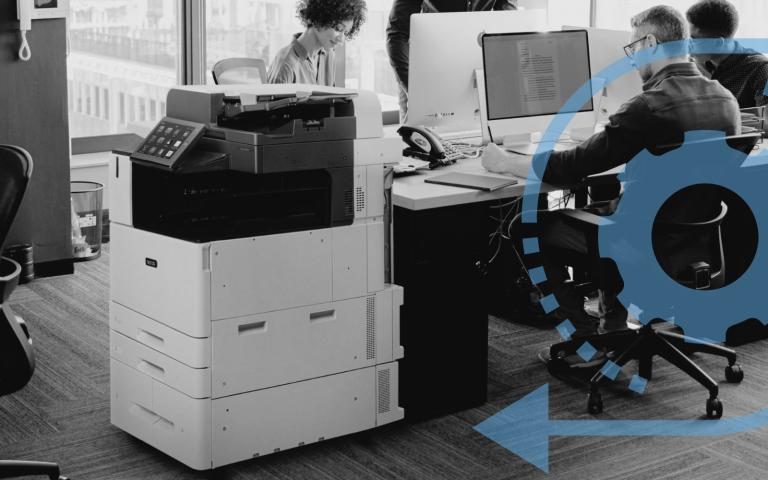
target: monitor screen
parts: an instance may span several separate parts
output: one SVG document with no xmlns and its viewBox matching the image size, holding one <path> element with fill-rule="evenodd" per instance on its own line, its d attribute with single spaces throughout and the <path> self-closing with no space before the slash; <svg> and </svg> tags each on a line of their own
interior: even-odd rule
<svg viewBox="0 0 768 480">
<path fill-rule="evenodd" d="M 575 91 L 583 86 L 591 77 L 587 31 L 576 31 L 488 34 L 483 37 L 483 52 L 488 120 L 497 120 L 557 114 Z M 588 112 L 593 110 L 593 103 L 591 98 L 578 112 Z"/>
<path fill-rule="evenodd" d="M 414 126 L 427 126 L 433 128 L 441 135 L 481 129 L 481 108 L 476 79 L 476 71 L 480 71 L 483 65 L 482 50 L 479 38 L 482 33 L 523 32 L 546 28 L 546 10 L 515 10 L 514 11 L 448 12 L 437 15 L 429 13 L 411 15 L 410 28 L 410 49 L 407 124 Z"/>
</svg>

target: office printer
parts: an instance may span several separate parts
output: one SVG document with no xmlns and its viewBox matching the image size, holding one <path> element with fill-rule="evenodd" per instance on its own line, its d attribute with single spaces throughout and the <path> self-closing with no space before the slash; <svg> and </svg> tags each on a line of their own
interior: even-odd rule
<svg viewBox="0 0 768 480">
<path fill-rule="evenodd" d="M 404 355 L 399 342 L 399 309 L 403 302 L 402 288 L 388 284 L 391 170 L 400 158 L 399 138 L 383 139 L 380 104 L 372 92 L 298 85 L 183 86 L 169 91 L 166 115 L 132 154 L 116 154 L 110 163 L 111 261 L 110 323 L 111 423 L 193 468 L 203 470 L 379 426 L 404 418 L 398 403 L 398 359 Z"/>
<path fill-rule="evenodd" d="M 258 85 L 238 88 L 231 86 L 194 86 L 171 89 L 168 95 L 167 116 L 151 132 L 133 155 L 133 190 L 142 194 L 134 195 L 133 220 L 137 227 L 195 241 L 244 236 L 351 224 L 360 201 L 355 195 L 354 168 L 366 165 L 382 165 L 384 158 L 396 158 L 394 139 L 383 140 L 379 103 L 375 94 L 336 88 L 314 91 L 315 86 L 289 85 Z"/>
</svg>

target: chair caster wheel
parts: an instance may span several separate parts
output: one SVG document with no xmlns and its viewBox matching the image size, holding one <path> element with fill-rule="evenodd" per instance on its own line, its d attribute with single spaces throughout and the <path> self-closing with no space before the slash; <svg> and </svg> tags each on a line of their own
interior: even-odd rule
<svg viewBox="0 0 768 480">
<path fill-rule="evenodd" d="M 547 364 L 547 367 L 550 373 L 553 375 L 561 374 L 568 371 L 569 367 L 563 358 L 559 356 L 553 356 Z"/>
<path fill-rule="evenodd" d="M 708 398 L 706 405 L 706 413 L 708 418 L 713 419 L 718 419 L 722 417 L 723 411 L 723 407 L 722 403 L 719 399 L 715 398 Z"/>
<path fill-rule="evenodd" d="M 744 373 L 739 364 L 735 364 L 729 366 L 725 368 L 725 374 L 726 380 L 730 383 L 740 383 L 744 377 Z"/>
<path fill-rule="evenodd" d="M 593 392 L 588 395 L 587 409 L 589 414 L 596 415 L 602 413 L 604 407 L 601 394 L 598 392 Z"/>
</svg>

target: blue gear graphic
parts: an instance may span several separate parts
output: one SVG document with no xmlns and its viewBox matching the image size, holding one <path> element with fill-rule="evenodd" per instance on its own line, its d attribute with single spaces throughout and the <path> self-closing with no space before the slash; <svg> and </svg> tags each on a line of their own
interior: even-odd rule
<svg viewBox="0 0 768 480">
<path fill-rule="evenodd" d="M 721 132 L 691 132 L 682 147 L 659 158 L 646 151 L 639 154 L 630 163 L 622 179 L 629 182 L 617 212 L 605 220 L 609 225 L 600 227 L 599 238 L 601 257 L 614 257 L 626 285 L 619 298 L 632 314 L 643 321 L 658 317 L 685 322 L 689 333 L 705 340 L 722 341 L 728 326 L 750 317 L 768 319 L 758 298 L 764 283 L 763 273 L 767 244 L 758 240 L 757 251 L 750 267 L 737 281 L 717 290 L 693 291 L 670 279 L 657 263 L 650 239 L 653 221 L 658 209 L 669 196 L 683 188 L 700 183 L 709 183 L 725 187 L 740 196 L 750 207 L 758 225 L 758 235 L 766 214 L 766 202 L 759 196 L 767 183 L 761 174 L 768 171 L 768 152 L 748 157 L 732 149 L 724 142 L 717 148 L 696 142 L 703 137 L 724 136 Z M 744 47 L 762 51 L 768 48 L 768 39 L 754 39 L 720 40 L 702 39 L 690 42 L 686 40 L 665 44 L 665 48 L 644 49 L 636 53 L 634 62 L 627 58 L 622 58 L 595 75 L 601 82 L 587 82 L 571 96 L 543 134 L 542 145 L 533 157 L 534 167 L 527 178 L 523 200 L 522 224 L 535 225 L 538 221 L 537 210 L 541 184 L 536 174 L 545 170 L 550 155 L 543 143 L 557 140 L 580 108 L 616 80 L 651 62 L 688 54 L 728 54 L 737 41 Z M 539 245 L 535 239 L 529 238 L 522 245 L 532 279 L 537 285 L 546 282 L 546 275 L 538 263 Z M 559 306 L 551 293 L 540 300 L 545 312 L 550 313 Z M 574 328 L 567 319 L 556 328 L 564 339 L 568 339 Z M 648 181 L 640 182 L 647 171 Z"/>
<path fill-rule="evenodd" d="M 768 231 L 763 227 L 768 219 L 768 204 L 765 200 L 765 189 L 768 182 L 768 154 L 750 157 L 726 144 L 723 132 L 697 131 L 686 133 L 684 145 L 659 157 L 645 150 L 627 164 L 625 172 L 618 177 L 625 182 L 625 190 L 616 213 L 606 218 L 611 220 L 599 228 L 600 256 L 613 258 L 622 274 L 625 286 L 618 299 L 644 323 L 655 318 L 671 320 L 682 326 L 688 335 L 704 340 L 723 341 L 727 327 L 751 317 L 768 319 L 768 304 L 756 294 L 768 283 L 768 269 L 763 268 L 767 254 L 768 242 L 760 242 L 750 268 L 735 282 L 716 290 L 695 290 L 679 284 L 665 273 L 655 258 L 651 238 L 654 219 L 664 202 L 677 191 L 695 184 L 715 184 L 735 192 L 749 205 L 758 225 L 758 232 Z M 714 138 L 722 141 L 701 143 Z"/>
</svg>

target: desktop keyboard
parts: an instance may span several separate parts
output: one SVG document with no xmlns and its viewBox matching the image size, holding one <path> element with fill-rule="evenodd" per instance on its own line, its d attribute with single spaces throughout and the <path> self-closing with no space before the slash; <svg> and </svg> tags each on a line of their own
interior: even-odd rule
<svg viewBox="0 0 768 480">
<path fill-rule="evenodd" d="M 453 163 L 458 160 L 470 158 L 478 158 L 482 152 L 482 149 L 478 146 L 463 143 L 447 141 L 441 141 L 445 154 L 445 158 L 440 161 L 447 163 Z"/>
<path fill-rule="evenodd" d="M 449 162 L 454 162 L 461 159 L 465 158 L 465 154 L 454 146 L 454 145 L 449 142 L 444 142 L 442 143 L 445 153 L 445 157 L 442 161 Z"/>
</svg>

